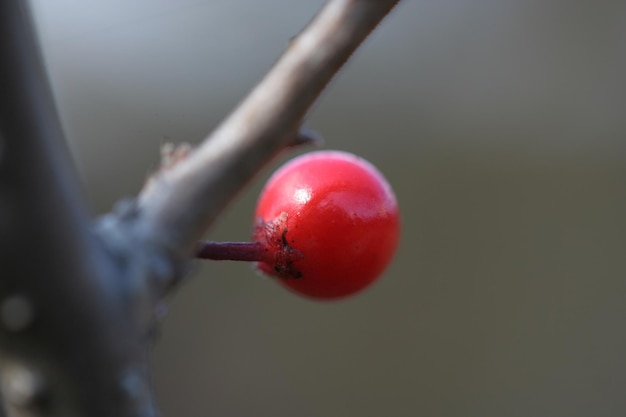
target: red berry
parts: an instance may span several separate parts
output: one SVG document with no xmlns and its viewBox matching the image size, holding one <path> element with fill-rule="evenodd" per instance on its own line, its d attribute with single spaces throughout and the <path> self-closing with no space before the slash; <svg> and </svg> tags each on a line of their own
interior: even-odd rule
<svg viewBox="0 0 626 417">
<path fill-rule="evenodd" d="M 380 172 L 368 162 L 352 154 L 336 151 L 319 151 L 303 155 L 292 160 L 276 171 L 266 184 L 257 203 L 255 240 L 264 244 L 268 255 L 266 261 L 257 263 L 258 268 L 295 292 L 318 299 L 333 299 L 356 293 L 371 284 L 383 271 L 393 257 L 399 238 L 399 213 L 396 199 L 390 186 Z"/>
</svg>

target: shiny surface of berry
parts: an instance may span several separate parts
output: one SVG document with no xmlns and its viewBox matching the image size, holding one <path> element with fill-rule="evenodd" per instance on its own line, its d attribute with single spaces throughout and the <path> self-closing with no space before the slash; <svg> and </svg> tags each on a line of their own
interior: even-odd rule
<svg viewBox="0 0 626 417">
<path fill-rule="evenodd" d="M 286 163 L 269 179 L 260 196 L 255 215 L 256 222 L 254 239 L 265 244 L 267 254 L 266 261 L 257 263 L 258 268 L 265 273 L 276 278 L 282 284 L 297 293 L 318 299 L 333 299 L 347 296 L 362 290 L 378 278 L 392 259 L 399 240 L 399 215 L 397 201 L 391 188 L 380 172 L 367 161 L 349 153 L 334 151 L 319 151 L 302 155 Z"/>
</svg>

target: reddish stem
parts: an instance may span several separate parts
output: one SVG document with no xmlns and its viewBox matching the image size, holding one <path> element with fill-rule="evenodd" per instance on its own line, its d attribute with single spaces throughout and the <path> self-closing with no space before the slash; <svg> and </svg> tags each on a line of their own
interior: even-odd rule
<svg viewBox="0 0 626 417">
<path fill-rule="evenodd" d="M 262 243 L 258 242 L 222 242 L 206 241 L 204 242 L 199 242 L 196 254 L 196 258 L 202 259 L 221 260 L 229 260 L 255 262 L 262 262 L 267 261 L 268 255 L 266 246 Z"/>
</svg>

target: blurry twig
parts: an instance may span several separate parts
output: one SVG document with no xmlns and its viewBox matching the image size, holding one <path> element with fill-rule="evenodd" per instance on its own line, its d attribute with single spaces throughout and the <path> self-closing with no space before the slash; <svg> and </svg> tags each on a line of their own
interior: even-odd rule
<svg viewBox="0 0 626 417">
<path fill-rule="evenodd" d="M 272 69 L 251 93 L 211 135 L 183 161 L 170 170 L 157 172 L 140 196 L 141 219 L 139 233 L 149 241 L 158 242 L 185 255 L 191 254 L 196 241 L 200 238 L 228 202 L 262 166 L 278 152 L 294 142 L 303 117 L 328 83 L 360 44 L 396 4 L 399 0 L 331 0 L 302 32 L 292 40 L 287 50 Z"/>
</svg>

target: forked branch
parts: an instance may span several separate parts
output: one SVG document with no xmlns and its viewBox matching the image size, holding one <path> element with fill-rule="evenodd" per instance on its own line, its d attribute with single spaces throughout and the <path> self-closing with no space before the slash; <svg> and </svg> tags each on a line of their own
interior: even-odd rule
<svg viewBox="0 0 626 417">
<path fill-rule="evenodd" d="M 155 417 L 149 378 L 149 345 L 155 305 L 185 270 L 178 267 L 193 257 L 197 242 L 227 203 L 263 165 L 286 146 L 309 142 L 315 138 L 300 129 L 303 117 L 335 73 L 399 0 L 330 0 L 309 26 L 292 41 L 283 57 L 237 109 L 195 150 L 179 148 L 148 183 L 136 201 L 118 205 L 118 210 L 98 221 L 94 231 L 67 154 L 62 149 L 63 138 L 25 2 L 17 0 L 1 0 L 0 5 L 0 91 L 0 181 L 5 222 L 0 222 L 0 275 L 0 390 L 11 415 L 121 417 Z M 232 255 L 223 252 L 205 255 L 224 258 Z"/>
</svg>

